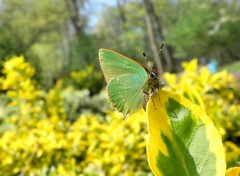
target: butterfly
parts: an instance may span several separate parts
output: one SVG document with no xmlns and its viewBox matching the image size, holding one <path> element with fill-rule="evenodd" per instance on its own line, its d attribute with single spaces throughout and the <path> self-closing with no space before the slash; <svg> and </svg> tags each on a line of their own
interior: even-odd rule
<svg viewBox="0 0 240 176">
<path fill-rule="evenodd" d="M 110 99 L 114 107 L 126 117 L 131 113 L 136 111 L 146 104 L 153 94 L 157 91 L 160 86 L 157 73 L 153 70 L 148 69 L 139 63 L 133 60 L 114 51 L 107 49 L 99 49 L 99 60 L 101 68 L 107 83 L 107 92 Z"/>
</svg>

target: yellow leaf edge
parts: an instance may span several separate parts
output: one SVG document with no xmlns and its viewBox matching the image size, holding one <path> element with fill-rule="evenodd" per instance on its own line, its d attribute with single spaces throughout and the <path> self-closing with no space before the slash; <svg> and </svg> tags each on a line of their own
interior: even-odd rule
<svg viewBox="0 0 240 176">
<path fill-rule="evenodd" d="M 162 132 L 170 139 L 173 139 L 170 132 L 170 127 L 168 119 L 162 117 L 167 116 L 166 110 L 165 108 L 165 104 L 168 100 L 168 98 L 172 98 L 176 101 L 185 106 L 191 110 L 196 120 L 200 120 L 206 125 L 207 135 L 207 139 L 210 141 L 209 144 L 210 151 L 215 154 L 216 158 L 216 176 L 222 176 L 226 174 L 226 169 L 225 154 L 221 137 L 220 133 L 214 125 L 212 121 L 206 114 L 204 109 L 194 104 L 190 101 L 182 96 L 168 91 L 159 89 L 158 93 L 152 96 L 152 101 L 150 100 L 147 105 L 147 124 L 148 128 L 147 149 L 148 159 L 149 165 L 153 173 L 160 176 L 162 175 L 156 165 L 158 150 L 168 156 L 166 145 L 164 143 L 161 139 L 159 141 L 159 133 L 154 133 L 156 127 Z M 159 119 L 159 114 L 161 115 Z"/>
</svg>

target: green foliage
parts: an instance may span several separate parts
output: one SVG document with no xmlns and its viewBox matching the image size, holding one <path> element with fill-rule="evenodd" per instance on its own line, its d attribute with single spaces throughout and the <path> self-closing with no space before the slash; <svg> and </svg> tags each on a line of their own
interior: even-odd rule
<svg viewBox="0 0 240 176">
<path fill-rule="evenodd" d="M 95 68 L 99 68 L 98 59 L 98 51 L 103 42 L 103 40 L 102 36 L 98 36 L 93 34 L 91 35 L 86 35 L 88 34 L 80 36 L 80 39 L 77 37 L 73 39 L 70 43 L 71 47 L 69 52 L 70 52 L 71 59 L 70 57 L 69 69 L 72 70 L 79 70 L 88 66 L 92 66 Z"/>
<path fill-rule="evenodd" d="M 52 36 L 50 33 L 54 31 L 56 32 L 58 26 L 63 22 L 65 14 L 63 10 L 63 4 L 59 2 L 57 7 L 54 1 L 44 0 L 40 2 L 36 1 L 13 0 L 3 1 L 1 5 L 2 7 L 0 15 L 1 20 L 0 53 L 1 57 L 4 57 L 15 54 L 25 54 L 29 49 L 32 45 L 40 41 L 44 38 L 47 39 L 46 33 L 47 32 Z"/>
<path fill-rule="evenodd" d="M 1 2 L 1 8 L 0 17 L 1 21 L 0 30 L 0 60 L 4 60 L 14 55 L 19 55 L 23 54 L 34 65 L 37 70 L 37 77 L 39 82 L 47 88 L 53 87 L 53 80 L 61 75 L 65 60 L 64 56 L 63 35 L 65 32 L 62 27 L 67 16 L 63 1 L 59 1 L 56 6 L 56 1 L 52 0 L 35 1 L 13 0 L 5 0 Z"/>
<path fill-rule="evenodd" d="M 236 36 L 240 36 L 240 31 L 239 33 L 238 27 L 240 23 L 239 12 L 239 3 L 233 1 L 230 3 L 226 1 L 211 2 L 204 0 L 200 1 L 182 0 L 183 1 L 178 1 L 173 5 L 168 8 L 166 14 L 171 14 L 170 16 L 166 15 L 164 20 L 169 27 L 166 31 L 167 40 L 172 47 L 174 47 L 175 51 L 174 55 L 179 58 L 180 57 L 184 58 L 187 57 L 216 57 L 224 62 L 223 58 L 227 58 L 228 62 L 231 59 L 239 59 L 239 54 L 236 52 L 239 47 L 238 41 L 236 40 Z"/>
</svg>

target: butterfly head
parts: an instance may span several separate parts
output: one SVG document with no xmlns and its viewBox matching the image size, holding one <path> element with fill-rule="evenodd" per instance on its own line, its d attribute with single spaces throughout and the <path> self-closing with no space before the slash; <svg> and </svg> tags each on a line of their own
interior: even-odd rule
<svg viewBox="0 0 240 176">
<path fill-rule="evenodd" d="M 158 79 L 157 76 L 158 76 L 156 72 L 152 70 L 151 72 L 150 70 L 149 77 L 150 79 L 157 80 Z"/>
<path fill-rule="evenodd" d="M 154 92 L 155 90 L 155 89 L 159 87 L 159 83 L 158 76 L 157 72 L 153 70 L 149 71 L 148 70 L 148 75 L 149 79 L 148 77 L 148 83 L 147 83 L 149 88 L 147 88 L 151 91 L 149 92 Z"/>
</svg>

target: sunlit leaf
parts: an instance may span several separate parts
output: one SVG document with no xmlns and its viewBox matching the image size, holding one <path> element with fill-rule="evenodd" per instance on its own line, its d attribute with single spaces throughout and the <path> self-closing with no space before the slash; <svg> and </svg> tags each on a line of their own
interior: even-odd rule
<svg viewBox="0 0 240 176">
<path fill-rule="evenodd" d="M 205 106 L 202 99 L 200 94 L 196 88 L 191 84 L 187 82 L 184 82 L 182 85 L 182 89 L 181 89 L 183 92 L 184 97 L 186 98 L 195 104 L 203 108 L 204 110 L 205 108 Z"/>
<path fill-rule="evenodd" d="M 166 91 L 160 90 L 159 95 L 155 95 L 151 101 L 149 101 L 147 108 L 149 139 L 147 148 L 149 164 L 152 170 L 155 175 L 174 176 L 179 175 L 183 176 L 185 175 L 218 176 L 225 175 L 226 166 L 223 146 L 220 135 L 210 118 L 208 117 L 203 109 L 195 105 L 183 97 Z"/>
</svg>

